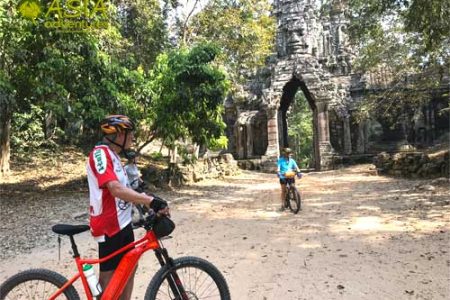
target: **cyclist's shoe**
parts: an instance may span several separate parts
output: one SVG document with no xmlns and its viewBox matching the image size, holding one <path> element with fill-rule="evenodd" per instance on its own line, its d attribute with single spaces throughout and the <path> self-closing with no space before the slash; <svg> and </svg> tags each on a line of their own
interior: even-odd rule
<svg viewBox="0 0 450 300">
<path fill-rule="evenodd" d="M 279 212 L 283 212 L 285 209 L 285 207 L 280 207 L 275 211 Z"/>
</svg>

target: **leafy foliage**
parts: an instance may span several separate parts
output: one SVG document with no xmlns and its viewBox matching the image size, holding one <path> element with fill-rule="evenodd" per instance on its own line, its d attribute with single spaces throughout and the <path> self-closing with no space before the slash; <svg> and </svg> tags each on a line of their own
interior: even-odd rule
<svg viewBox="0 0 450 300">
<path fill-rule="evenodd" d="M 45 141 L 45 136 L 42 128 L 42 124 L 45 118 L 43 110 L 38 106 L 32 105 L 29 113 L 15 113 L 13 116 L 12 129 L 15 133 L 11 138 L 11 143 L 13 148 L 25 151 L 25 152 L 30 149 L 34 149 L 44 144 L 46 140 Z"/>
<path fill-rule="evenodd" d="M 98 31 L 65 33 L 46 28 L 42 22 L 33 23 L 19 16 L 13 3 L 1 0 L 0 39 L 1 52 L 0 61 L 3 71 L 2 81 L 7 82 L 11 87 L 11 94 L 15 98 L 11 109 L 20 114 L 29 114 L 32 107 L 41 109 L 44 116 L 53 115 L 57 122 L 57 126 L 65 131 L 69 141 L 74 141 L 77 137 L 72 133 L 81 134 L 85 132 L 90 134 L 97 129 L 99 119 L 112 112 L 127 114 L 138 120 L 142 119 L 149 101 L 144 69 L 152 63 L 165 39 L 161 25 L 161 15 L 156 2 L 148 5 L 149 11 L 143 11 L 134 19 L 136 23 L 130 26 L 123 20 L 111 20 L 111 25 L 107 30 Z M 152 34 L 152 44 L 145 39 L 146 46 L 135 42 L 154 28 L 158 28 L 158 34 Z M 143 48 L 153 51 L 146 56 L 142 55 Z M 126 26 L 126 36 L 120 34 Z M 27 139 L 39 138 L 31 134 Z M 130 43 L 136 47 L 130 49 Z M 24 144 L 16 143 L 13 147 Z M 138 55 L 141 59 L 135 60 Z M 145 27 L 140 23 L 146 23 Z"/>
<path fill-rule="evenodd" d="M 112 112 L 130 115 L 139 125 L 138 138 L 143 142 L 159 137 L 163 138 L 166 144 L 171 145 L 179 138 L 187 138 L 199 144 L 208 144 L 212 147 L 223 147 L 227 142 L 222 136 L 225 125 L 222 120 L 222 102 L 230 88 L 224 69 L 229 71 L 232 79 L 238 80 L 242 68 L 250 69 L 262 65 L 266 56 L 270 53 L 274 35 L 274 20 L 269 16 L 270 6 L 266 0 L 226 1 L 215 0 L 208 3 L 204 10 L 187 23 L 187 42 L 177 50 L 170 50 L 166 19 L 169 9 L 178 7 L 177 1 L 136 0 L 110 3 L 109 25 L 108 29 L 66 33 L 45 27 L 45 11 L 52 4 L 50 0 L 37 1 L 27 0 L 18 3 L 0 0 L 0 57 L 1 117 L 8 121 L 1 124 L 6 127 L 13 115 L 12 140 L 13 151 L 37 147 L 49 139 L 46 135 L 48 123 L 61 134 L 49 138 L 60 137 L 67 142 L 77 143 L 85 137 L 95 135 L 99 119 Z M 1 127 L 1 147 L 5 150 L 9 139 L 9 131 Z M 217 47 L 205 42 L 215 39 Z M 29 122 L 29 128 L 23 128 Z"/>
<path fill-rule="evenodd" d="M 409 109 L 417 108 L 430 99 L 430 90 L 437 90 L 449 68 L 450 59 L 450 52 L 448 46 L 450 39 L 450 2 L 437 0 L 350 0 L 348 3 L 351 22 L 350 31 L 351 37 L 359 49 L 359 55 L 355 63 L 357 70 L 369 74 L 381 75 L 385 84 L 383 93 L 375 93 L 367 97 L 366 102 L 361 105 L 359 112 L 359 118 L 366 118 L 371 114 L 392 120 L 397 119 Z"/>
<path fill-rule="evenodd" d="M 150 157 L 153 159 L 151 160 L 160 161 L 164 160 L 164 157 L 162 153 L 160 152 L 155 152 L 157 151 L 153 152 L 150 155 Z"/>
<path fill-rule="evenodd" d="M 220 136 L 219 138 L 215 139 L 211 139 L 208 144 L 208 149 L 210 149 L 213 151 L 217 151 L 222 149 L 226 149 L 228 144 L 228 138 L 225 136 Z"/>
<path fill-rule="evenodd" d="M 268 0 L 246 0 L 242 1 L 210 0 L 202 11 L 193 17 L 190 27 L 188 40 L 192 43 L 210 41 L 214 41 L 223 51 L 217 60 L 226 67 L 231 78 L 234 83 L 241 83 L 245 78 L 244 73 L 252 70 L 263 65 L 266 59 L 273 50 L 275 35 L 275 23 L 274 19 L 270 14 L 271 6 Z"/>
<path fill-rule="evenodd" d="M 289 140 L 294 142 L 292 147 L 298 164 L 300 168 L 307 168 L 312 164 L 313 156 L 313 128 L 312 111 L 303 93 L 302 92 L 298 92 L 295 97 L 293 104 L 288 116 L 288 122 L 289 126 L 288 130 Z"/>
<path fill-rule="evenodd" d="M 154 68 L 150 74 L 149 83 L 152 97 L 152 112 L 149 119 L 153 122 L 151 126 L 159 137 L 163 137 L 166 144 L 172 144 L 180 138 L 192 138 L 192 141 L 198 144 L 205 144 L 212 138 L 217 138 L 221 136 L 225 127 L 222 117 L 223 107 L 222 103 L 229 86 L 224 71 L 212 64 L 219 51 L 217 47 L 211 44 L 199 44 L 190 50 L 186 49 L 175 50 L 160 55 Z"/>
<path fill-rule="evenodd" d="M 146 71 L 150 70 L 155 62 L 157 55 L 165 50 L 168 46 L 168 34 L 164 18 L 163 12 L 160 6 L 160 2 L 156 0 L 131 0 L 122 6 L 122 19 L 118 21 L 123 23 L 120 28 L 123 37 L 128 38 L 128 43 L 125 47 L 124 59 L 128 57 L 130 63 L 129 67 L 135 68 L 140 66 Z M 129 59 L 130 53 L 132 57 Z"/>
<path fill-rule="evenodd" d="M 443 46 L 448 45 L 450 28 L 450 2 L 438 0 L 349 0 L 349 5 L 352 24 L 351 29 L 352 36 L 356 42 L 362 42 L 380 35 L 383 30 L 383 23 L 388 21 L 393 18 L 399 20 L 404 26 L 405 33 L 415 34 L 427 53 L 428 52 L 439 51 Z"/>
</svg>

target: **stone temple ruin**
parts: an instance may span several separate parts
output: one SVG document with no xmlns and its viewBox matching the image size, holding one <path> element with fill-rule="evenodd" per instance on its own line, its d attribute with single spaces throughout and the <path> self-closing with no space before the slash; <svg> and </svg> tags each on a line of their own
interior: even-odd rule
<svg viewBox="0 0 450 300">
<path fill-rule="evenodd" d="M 445 99 L 434 99 L 418 114 L 416 122 L 407 131 L 405 123 L 400 124 L 394 129 L 380 121 L 372 120 L 357 122 L 352 113 L 365 94 L 390 87 L 386 76 L 379 74 L 357 74 L 352 71 L 352 62 L 357 55 L 349 43 L 347 32 L 349 22 L 345 15 L 345 7 L 338 1 L 333 1 L 328 13 L 323 14 L 317 8 L 314 0 L 274 0 L 274 13 L 277 21 L 276 42 L 276 53 L 269 59 L 266 69 L 260 70 L 255 79 L 245 86 L 240 96 L 228 99 L 225 103 L 225 119 L 229 141 L 229 151 L 238 159 L 257 160 L 259 169 L 270 171 L 276 167 L 275 163 L 281 147 L 289 146 L 286 116 L 297 92 L 301 90 L 305 95 L 313 114 L 313 127 L 314 169 L 319 170 L 332 169 L 346 158 L 373 154 L 382 150 L 376 148 L 382 140 L 393 152 L 401 141 L 431 143 L 441 134 L 449 131 L 448 113 L 442 116 L 436 112 L 449 105 Z M 441 89 L 449 90 L 448 76 Z M 377 144 L 373 135 L 373 128 L 378 128 Z"/>
</svg>

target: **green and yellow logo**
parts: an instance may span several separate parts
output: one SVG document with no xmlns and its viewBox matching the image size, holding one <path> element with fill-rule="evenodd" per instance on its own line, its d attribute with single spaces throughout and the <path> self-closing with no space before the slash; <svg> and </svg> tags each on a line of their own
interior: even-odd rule
<svg viewBox="0 0 450 300">
<path fill-rule="evenodd" d="M 95 29 L 105 29 L 109 27 L 109 17 L 108 12 L 109 8 L 109 4 L 108 0 L 52 0 L 48 8 L 41 5 L 38 0 L 24 0 L 19 3 L 18 10 L 22 17 L 29 19 L 35 24 L 39 23 L 43 23 L 46 28 L 53 29 L 60 31 L 70 31 L 74 32 Z"/>
<path fill-rule="evenodd" d="M 21 15 L 25 18 L 27 18 L 35 22 L 35 19 L 39 16 L 41 12 L 41 8 L 39 3 L 35 0 L 24 0 L 19 3 L 18 9 Z"/>
</svg>

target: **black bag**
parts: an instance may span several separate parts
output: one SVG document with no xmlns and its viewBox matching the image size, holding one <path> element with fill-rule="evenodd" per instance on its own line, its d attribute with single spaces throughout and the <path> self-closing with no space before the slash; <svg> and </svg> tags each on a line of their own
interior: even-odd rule
<svg viewBox="0 0 450 300">
<path fill-rule="evenodd" d="M 154 224 L 152 229 L 155 233 L 155 235 L 159 238 L 166 236 L 167 236 L 172 233 L 175 228 L 175 224 L 170 218 L 163 216 L 165 217 L 158 217 Z"/>
</svg>

